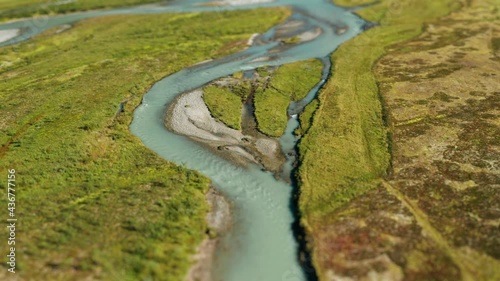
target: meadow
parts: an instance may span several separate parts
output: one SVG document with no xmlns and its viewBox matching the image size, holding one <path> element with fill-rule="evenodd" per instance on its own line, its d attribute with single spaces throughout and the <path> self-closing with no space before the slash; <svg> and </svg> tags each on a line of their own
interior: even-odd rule
<svg viewBox="0 0 500 281">
<path fill-rule="evenodd" d="M 467 229 L 463 229 L 465 212 L 472 212 L 477 216 L 485 216 L 481 203 L 474 205 L 468 202 L 482 202 L 492 191 L 491 183 L 485 183 L 465 193 L 451 192 L 442 179 L 450 177 L 444 172 L 429 173 L 436 170 L 424 162 L 424 166 L 406 168 L 417 163 L 406 154 L 419 146 L 410 139 L 437 125 L 448 127 L 456 126 L 458 116 L 464 114 L 461 107 L 451 114 L 456 117 L 440 122 L 447 114 L 426 117 L 416 116 L 398 124 L 392 119 L 400 113 L 428 107 L 428 101 L 418 99 L 413 106 L 408 101 L 414 101 L 416 90 L 425 85 L 427 91 L 431 93 L 445 86 L 462 94 L 454 85 L 475 75 L 466 75 L 461 78 L 443 78 L 462 68 L 457 62 L 469 52 L 480 50 L 484 54 L 490 52 L 484 46 L 465 49 L 459 40 L 478 34 L 473 31 L 498 19 L 498 9 L 488 9 L 495 1 L 406 1 L 384 0 L 355 11 L 363 18 L 378 24 L 342 45 L 332 55 L 332 75 L 319 95 L 317 110 L 312 113 L 312 123 L 299 144 L 300 163 L 297 173 L 300 193 L 298 202 L 302 217 L 301 222 L 307 232 L 314 265 L 321 280 L 329 280 L 333 274 L 360 279 L 372 274 L 386 274 L 407 280 L 496 280 L 498 261 L 492 259 L 498 252 L 486 246 L 494 243 L 491 235 L 478 233 L 491 233 L 492 228 L 479 222 L 467 223 Z M 455 56 L 444 64 L 433 64 L 435 58 L 439 47 L 441 54 L 451 53 Z M 480 16 L 471 17 L 467 12 L 463 18 L 441 19 L 460 8 Z M 350 7 L 374 2 L 359 0 L 336 0 L 337 4 Z M 439 140 L 426 146 L 435 149 L 445 136 L 428 131 Z M 407 216 L 411 220 L 403 222 L 392 217 L 392 213 Z M 430 100 L 442 100 L 449 102 L 450 97 L 441 93 Z M 419 157 L 431 162 L 430 153 L 420 151 Z M 461 65 L 470 65 L 480 56 L 467 58 Z M 468 172 L 463 170 L 454 177 L 467 178 Z M 428 53 L 427 61 L 422 54 L 412 56 L 412 52 Z M 464 25 L 457 30 L 450 29 L 451 24 Z M 423 38 L 418 37 L 426 31 L 435 32 Z M 384 256 L 390 257 L 384 261 L 370 262 Z M 480 143 L 489 143 L 489 137 L 484 137 Z M 398 167 L 394 168 L 394 157 L 398 157 Z M 426 180 L 425 184 L 415 184 L 415 180 Z M 393 59 L 404 55 L 404 59 Z M 434 26 L 441 26 L 440 32 Z M 471 105 L 480 104 L 467 101 Z"/>
<path fill-rule="evenodd" d="M 148 150 L 128 131 L 134 109 L 140 104 L 141 98 L 154 83 L 169 74 L 201 61 L 222 56 L 241 49 L 252 33 L 264 31 L 285 18 L 290 13 L 285 9 L 260 9 L 251 11 L 175 15 L 119 16 L 96 18 L 77 23 L 71 28 L 61 33 L 54 29 L 23 43 L 0 49 L 0 144 L 0 173 L 7 176 L 8 169 L 15 169 L 17 177 L 17 213 L 19 220 L 17 253 L 18 257 L 17 276 L 25 280 L 75 280 L 88 278 L 98 280 L 182 280 L 191 264 L 191 256 L 200 242 L 207 237 L 205 217 L 208 207 L 204 194 L 209 189 L 210 181 L 198 173 L 167 162 Z M 0 235 L 6 237 L 6 228 L 1 228 Z M 0 251 L 5 252 L 6 243 L 1 243 Z M 1 181 L 0 188 L 6 190 L 6 182 Z M 2 197 L 0 204 L 7 206 L 6 198 Z"/>
<path fill-rule="evenodd" d="M 47 15 L 53 15 L 81 11 L 112 8 L 144 4 L 163 2 L 168 2 L 169 0 L 160 1 L 156 0 L 105 0 L 107 1 L 93 0 L 65 1 L 49 0 L 18 0 L 14 1 L 10 0 L 0 0 L 0 22 L 2 21 L 20 18 Z"/>
<path fill-rule="evenodd" d="M 312 59 L 283 65 L 274 70 L 269 70 L 265 67 L 257 68 L 258 77 L 251 79 L 242 78 L 236 73 L 233 77 L 237 81 L 231 85 L 223 87 L 209 86 L 204 88 L 204 100 L 213 116 L 233 129 L 241 129 L 243 103 L 248 102 L 247 99 L 250 95 L 255 109 L 254 115 L 257 123 L 257 130 L 271 137 L 281 137 L 286 129 L 288 119 L 287 110 L 290 102 L 302 100 L 315 85 L 319 83 L 323 66 L 320 60 Z M 310 109 L 300 118 L 302 130 L 305 131 L 310 122 L 311 112 Z"/>
<path fill-rule="evenodd" d="M 278 68 L 272 75 L 267 88 L 257 88 L 254 99 L 255 109 L 255 115 L 259 130 L 267 135 L 275 137 L 280 137 L 284 132 L 286 128 L 288 119 L 287 108 L 291 101 L 298 101 L 304 98 L 309 92 L 321 80 L 322 62 L 316 59 L 306 60 L 284 65 Z"/>
<path fill-rule="evenodd" d="M 424 22 L 448 14 L 454 6 L 450 1 L 433 2 L 421 1 L 384 1 L 358 11 L 359 15 L 370 21 L 379 22 L 380 26 L 370 29 L 342 45 L 332 55 L 332 76 L 320 92 L 318 109 L 313 113 L 313 123 L 299 145 L 301 164 L 298 170 L 298 175 L 301 188 L 300 208 L 304 216 L 303 222 L 306 226 L 309 219 L 325 216 L 357 196 L 378 185 L 380 178 L 385 175 L 390 167 L 390 132 L 387 127 L 387 117 L 383 108 L 383 100 L 379 92 L 375 75 L 372 70 L 379 58 L 386 53 L 386 47 L 415 37 L 421 33 Z M 353 6 L 370 3 L 369 1 L 337 1 L 338 5 Z M 428 5 L 434 5 L 436 8 L 423 13 Z"/>
</svg>

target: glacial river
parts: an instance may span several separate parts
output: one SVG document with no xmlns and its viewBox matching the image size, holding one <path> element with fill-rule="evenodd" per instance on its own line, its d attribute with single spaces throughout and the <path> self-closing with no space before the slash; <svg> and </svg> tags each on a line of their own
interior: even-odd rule
<svg viewBox="0 0 500 281">
<path fill-rule="evenodd" d="M 212 81 L 239 71 L 247 71 L 263 66 L 274 66 L 314 58 L 324 59 L 325 67 L 323 81 L 312 90 L 303 102 L 291 106 L 289 110 L 291 114 L 298 113 L 314 97 L 329 73 L 330 67 L 328 57 L 339 45 L 362 32 L 365 22 L 347 10 L 335 6 L 328 0 L 283 0 L 267 3 L 221 7 L 206 7 L 195 5 L 209 1 L 173 1 L 169 6 L 150 5 L 104 11 L 92 11 L 52 17 L 36 21 L 26 20 L 0 25 L 0 30 L 10 30 L 21 29 L 21 35 L 4 42 L 0 46 L 18 43 L 51 28 L 98 16 L 124 14 L 150 14 L 170 12 L 216 11 L 279 6 L 289 6 L 293 8 L 293 18 L 306 22 L 307 27 L 312 30 L 318 28 L 322 31 L 321 35 L 311 41 L 285 48 L 273 40 L 275 27 L 257 38 L 254 45 L 243 51 L 221 59 L 193 66 L 173 74 L 156 83 L 144 97 L 142 104 L 134 111 L 134 120 L 130 127 L 132 133 L 139 137 L 147 147 L 169 161 L 197 170 L 211 179 L 213 183 L 229 200 L 233 208 L 233 226 L 228 233 L 223 236 L 217 250 L 214 272 L 215 280 L 232 281 L 302 281 L 307 279 L 298 257 L 298 246 L 292 230 L 292 224 L 295 219 L 291 206 L 293 187 L 288 183 L 276 180 L 272 174 L 257 167 L 245 168 L 238 167 L 219 157 L 183 136 L 177 135 L 167 130 L 164 125 L 164 118 L 167 105 L 182 93 L 198 88 Z M 286 152 L 293 152 L 296 142 L 293 132 L 298 125 L 296 118 L 290 118 L 285 135 L 281 139 L 282 149 Z M 293 156 L 288 158 L 286 172 L 290 173 Z"/>
</svg>

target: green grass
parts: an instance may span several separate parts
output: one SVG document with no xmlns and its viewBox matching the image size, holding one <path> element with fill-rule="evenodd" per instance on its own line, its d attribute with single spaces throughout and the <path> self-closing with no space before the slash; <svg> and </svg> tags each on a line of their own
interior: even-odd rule
<svg viewBox="0 0 500 281">
<path fill-rule="evenodd" d="M 305 107 L 303 112 L 299 115 L 299 122 L 300 126 L 296 129 L 295 134 L 298 135 L 304 135 L 309 129 L 313 120 L 313 118 L 314 114 L 319 106 L 319 103 L 317 99 L 314 99 Z"/>
<path fill-rule="evenodd" d="M 271 76 L 271 80 L 267 88 L 256 91 L 254 100 L 255 108 L 255 115 L 258 125 L 258 129 L 262 132 L 270 136 L 277 137 L 282 136 L 286 128 L 288 119 L 287 114 L 287 109 L 290 102 L 303 99 L 316 84 L 319 83 L 323 66 L 320 60 L 314 59 L 297 62 L 284 65 L 278 68 Z"/>
<path fill-rule="evenodd" d="M 401 11 L 410 19 L 421 18 L 420 22 L 413 23 L 402 20 L 398 23 L 393 23 L 403 18 L 399 13 L 396 18 L 383 19 L 392 24 L 373 28 L 341 46 L 332 56 L 334 74 L 320 95 L 320 106 L 314 117 L 313 124 L 299 146 L 301 153 L 301 164 L 299 170 L 299 176 L 301 180 L 301 194 L 300 205 L 305 217 L 326 215 L 374 185 L 379 177 L 384 174 L 389 164 L 389 153 L 386 135 L 388 130 L 384 126 L 381 104 L 375 77 L 372 71 L 373 64 L 385 53 L 385 47 L 417 36 L 422 31 L 422 22 L 438 15 L 436 11 L 421 15 L 421 9 L 416 9 L 415 5 L 423 9 L 427 4 L 423 2 L 406 1 L 401 3 L 405 9 Z M 365 10 L 386 10 L 394 3 L 390 1 L 382 1 L 381 3 Z M 445 0 L 438 9 L 441 16 L 450 11 Z M 391 14 L 385 13 L 386 18 Z M 404 5 L 408 2 L 412 5 Z"/>
<path fill-rule="evenodd" d="M 241 80 L 223 88 L 217 88 L 217 86 L 204 87 L 204 99 L 212 115 L 230 127 L 236 129 L 240 129 L 241 117 L 242 103 L 246 101 L 249 95 L 254 91 L 254 97 L 255 115 L 258 125 L 258 130 L 269 136 L 276 137 L 280 137 L 284 132 L 286 128 L 288 119 L 287 112 L 287 108 L 291 101 L 297 101 L 303 99 L 309 92 L 320 80 L 323 67 L 322 62 L 316 59 L 297 62 L 288 64 L 281 66 L 274 72 L 268 71 L 266 66 L 257 69 L 260 78 L 252 81 L 243 78 L 242 72 L 233 74 L 233 78 Z M 265 81 L 270 75 L 270 82 Z M 312 114 L 311 111 L 306 114 Z"/>
<path fill-rule="evenodd" d="M 252 91 L 252 85 L 250 81 L 245 79 L 241 80 L 243 77 L 243 72 L 238 72 L 233 74 L 233 78 L 240 80 L 238 83 L 232 84 L 221 88 L 217 86 L 213 85 L 203 88 L 204 93 L 203 98 L 212 116 L 225 124 L 229 127 L 237 130 L 241 129 L 243 103 L 245 102 Z"/>
<path fill-rule="evenodd" d="M 362 10 L 360 14 L 380 13 L 379 17 L 369 17 L 370 20 L 380 20 L 383 24 L 367 31 L 344 44 L 332 55 L 333 67 L 332 71 L 333 75 L 320 94 L 319 100 L 320 104 L 318 111 L 314 115 L 312 126 L 299 145 L 301 162 L 298 175 L 301 183 L 300 209 L 304 215 L 304 225 L 311 218 L 324 216 L 376 185 L 380 177 L 384 175 L 389 166 L 390 155 L 388 148 L 387 129 L 384 124 L 381 102 L 376 79 L 372 71 L 374 64 L 386 51 L 386 47 L 415 37 L 421 33 L 423 22 L 445 15 L 455 6 L 453 1 L 439 1 L 439 4 L 432 1 L 396 1 L 388 0 Z M 339 4 L 349 6 L 356 5 L 367 1 L 339 1 Z M 427 11 L 428 5 L 432 5 L 435 9 Z"/>
<path fill-rule="evenodd" d="M 361 194 L 369 188 L 372 181 L 383 175 L 389 164 L 389 154 L 387 149 L 386 132 L 382 118 L 382 112 L 374 76 L 371 72 L 374 60 L 382 54 L 374 51 L 359 53 L 370 39 L 370 30 L 354 40 L 347 43 L 337 50 L 332 57 L 334 74 L 320 94 L 319 99 L 320 105 L 314 116 L 312 125 L 302 140 L 299 145 L 301 163 L 299 169 L 299 174 L 301 185 L 300 207 L 306 218 L 327 214 L 356 196 Z"/>
<path fill-rule="evenodd" d="M 302 99 L 308 94 L 310 90 L 320 82 L 323 65 L 320 60 L 314 59 L 287 64 L 280 67 L 277 70 L 273 75 L 271 80 L 270 87 L 274 88 L 294 101 L 297 101 Z"/>
<path fill-rule="evenodd" d="M 229 127 L 238 130 L 241 128 L 241 114 L 243 105 L 239 96 L 234 94 L 230 89 L 226 88 L 221 88 L 211 85 L 213 86 L 208 86 L 203 89 L 204 93 L 203 98 L 209 109 L 214 118 L 219 119 Z"/>
<path fill-rule="evenodd" d="M 386 53 L 386 48 L 396 43 L 408 40 L 417 36 L 422 32 L 423 22 L 447 15 L 455 6 L 454 1 L 424 1 L 408 0 L 402 1 L 386 0 L 357 12 L 370 21 L 378 21 L 381 25 L 373 28 L 342 45 L 332 56 L 332 71 L 333 75 L 319 95 L 319 108 L 313 115 L 313 123 L 299 144 L 300 164 L 298 174 L 300 189 L 299 208 L 302 214 L 302 224 L 312 238 L 321 235 L 315 231 L 335 218 L 334 212 L 355 198 L 376 187 L 390 166 L 390 156 L 388 135 L 389 131 L 384 122 L 383 109 L 376 78 L 372 70 L 377 60 Z M 339 0 L 338 4 L 348 6 L 358 5 L 369 1 L 349 1 Z M 327 269 L 315 265 L 319 276 L 323 281 Z M 315 249 L 313 244 L 313 256 L 324 255 L 321 248 Z"/>
<path fill-rule="evenodd" d="M 291 98 L 272 88 L 264 90 L 257 90 L 254 97 L 255 111 L 255 115 L 258 125 L 258 130 L 269 136 L 276 137 L 280 137 L 284 132 L 286 128 L 288 118 L 287 115 L 287 109 Z"/>
<path fill-rule="evenodd" d="M 88 0 L 68 1 L 67 3 L 57 4 L 64 1 L 48 0 L 0 0 L 0 21 L 12 19 L 44 15 L 51 15 L 65 13 L 98 9 L 103 9 L 128 6 L 161 2 L 167 2 L 172 0 L 108 0 L 104 1 L 100 0 Z"/>
<path fill-rule="evenodd" d="M 19 257 L 17 277 L 27 280 L 182 280 L 191 263 L 190 256 L 206 234 L 205 216 L 208 209 L 204 196 L 210 182 L 200 174 L 166 162 L 144 147 L 128 130 L 132 115 L 142 96 L 154 83 L 165 76 L 195 63 L 233 51 L 234 42 L 244 41 L 255 32 L 262 32 L 287 16 L 289 12 L 283 9 L 261 10 L 228 12 L 221 17 L 212 13 L 202 14 L 123 16 L 97 18 L 78 23 L 74 28 L 58 35 L 51 30 L 31 40 L 14 46 L 0 48 L 0 144 L 0 174 L 7 175 L 7 169 L 15 168 L 17 177 L 17 215 L 19 219 L 17 253 Z M 116 116 L 119 103 L 128 99 L 124 112 Z M 0 278 L 5 280 L 6 266 L 3 262 Z M 7 237 L 6 228 L 1 228 L 0 236 Z M 1 243 L 0 252 L 5 253 L 7 244 Z M 0 181 L 0 188 L 5 192 L 5 181 Z M 6 198 L 2 197 L 0 204 L 6 207 Z"/>
<path fill-rule="evenodd" d="M 384 175 L 389 166 L 390 155 L 388 149 L 387 130 L 383 121 L 382 108 L 375 77 L 372 71 L 373 64 L 385 53 L 385 47 L 420 34 L 420 25 L 415 25 L 412 30 L 406 25 L 371 29 L 341 46 L 332 56 L 334 76 L 329 80 L 319 96 L 319 109 L 314 115 L 312 125 L 299 145 L 300 157 L 299 175 L 301 186 L 300 207 L 305 219 L 324 216 L 375 186 L 379 177 Z"/>
</svg>

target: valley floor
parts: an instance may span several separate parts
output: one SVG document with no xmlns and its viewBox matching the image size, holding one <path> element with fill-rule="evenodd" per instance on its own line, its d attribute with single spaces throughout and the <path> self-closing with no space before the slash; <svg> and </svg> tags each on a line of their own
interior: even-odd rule
<svg viewBox="0 0 500 281">
<path fill-rule="evenodd" d="M 380 24 L 340 47 L 333 55 L 333 76 L 319 97 L 320 107 L 314 114 L 312 126 L 300 144 L 301 165 L 299 171 L 301 188 L 300 203 L 303 225 L 307 228 L 315 266 L 321 280 L 412 280 L 500 280 L 499 201 L 500 169 L 498 165 L 500 154 L 499 91 L 500 87 L 499 24 L 498 1 L 479 0 L 467 1 L 388 1 L 381 1 L 357 12 L 363 17 Z M 367 1 L 339 1 L 340 5 L 357 5 Z"/>
</svg>

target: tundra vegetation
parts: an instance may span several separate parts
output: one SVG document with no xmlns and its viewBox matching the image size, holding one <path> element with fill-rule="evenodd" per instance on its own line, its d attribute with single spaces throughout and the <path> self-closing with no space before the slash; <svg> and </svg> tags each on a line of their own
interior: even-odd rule
<svg viewBox="0 0 500 281">
<path fill-rule="evenodd" d="M 277 68 L 263 67 L 257 69 L 253 78 L 244 78 L 238 73 L 232 76 L 232 83 L 218 86 L 211 85 L 204 88 L 204 100 L 213 116 L 230 127 L 236 129 L 241 129 L 243 103 L 253 103 L 254 110 L 253 114 L 256 120 L 258 130 L 271 137 L 281 137 L 286 129 L 288 119 L 287 110 L 291 101 L 298 101 L 304 98 L 314 86 L 320 82 L 323 65 L 319 59 L 310 59 L 281 66 Z M 302 128 L 307 128 L 313 112 L 309 109 L 300 119 Z"/>
<path fill-rule="evenodd" d="M 205 102 L 209 107 L 210 112 L 213 117 L 227 125 L 229 127 L 237 130 L 241 129 L 241 119 L 243 103 L 248 92 L 244 92 L 241 97 L 235 90 L 232 90 L 227 87 L 220 87 L 213 85 L 205 87 L 203 88 L 204 93 L 203 97 Z"/>
<path fill-rule="evenodd" d="M 379 24 L 340 47 L 332 56 L 332 77 L 320 93 L 312 124 L 299 145 L 300 163 L 298 174 L 300 190 L 299 207 L 302 215 L 301 222 L 306 229 L 314 265 L 320 280 L 337 280 L 341 278 L 395 280 L 500 280 L 500 246 L 498 238 L 499 182 L 499 156 L 500 130 L 498 122 L 499 88 L 499 2 L 492 0 L 450 1 L 381 0 L 358 11 L 359 16 Z M 360 0 L 337 0 L 338 5 L 354 6 L 373 2 Z"/>
<path fill-rule="evenodd" d="M 201 61 L 226 55 L 242 48 L 253 33 L 262 32 L 286 18 L 291 12 L 287 9 L 259 9 L 251 11 L 212 13 L 113 16 L 96 18 L 76 23 L 72 28 L 60 33 L 55 29 L 49 30 L 33 39 L 13 46 L 0 48 L 0 173 L 6 175 L 8 169 L 16 168 L 17 182 L 16 213 L 20 219 L 17 250 L 17 277 L 24 280 L 182 280 L 191 264 L 191 257 L 196 247 L 206 236 L 205 216 L 208 210 L 204 194 L 209 188 L 209 180 L 197 173 L 165 161 L 147 149 L 128 131 L 133 112 L 149 88 L 162 77 Z M 3 262 L 0 279 L 6 280 L 6 266 Z M 0 236 L 7 237 L 6 227 L 0 230 Z M 5 253 L 7 244 L 1 243 L 0 252 Z M 0 188 L 5 191 L 7 181 L 1 181 Z M 6 197 L 2 197 L 0 204 L 7 206 Z"/>
<path fill-rule="evenodd" d="M 104 1 L 100 0 L 80 0 L 76 1 L 68 0 L 18 0 L 14 1 L 10 0 L 0 0 L 0 21 L 3 21 L 11 19 L 58 14 L 97 9 L 103 9 L 128 6 L 158 2 L 162 2 L 157 0 L 108 0 Z M 166 2 L 171 0 L 166 0 Z"/>
<path fill-rule="evenodd" d="M 278 68 L 272 75 L 267 88 L 257 88 L 254 101 L 255 107 L 255 115 L 258 125 L 259 130 L 268 135 L 277 137 L 282 136 L 286 128 L 288 119 L 287 112 L 287 108 L 291 101 L 298 101 L 304 98 L 314 86 L 320 82 L 323 65 L 320 60 L 314 59 L 298 62 L 284 65 Z"/>
</svg>

